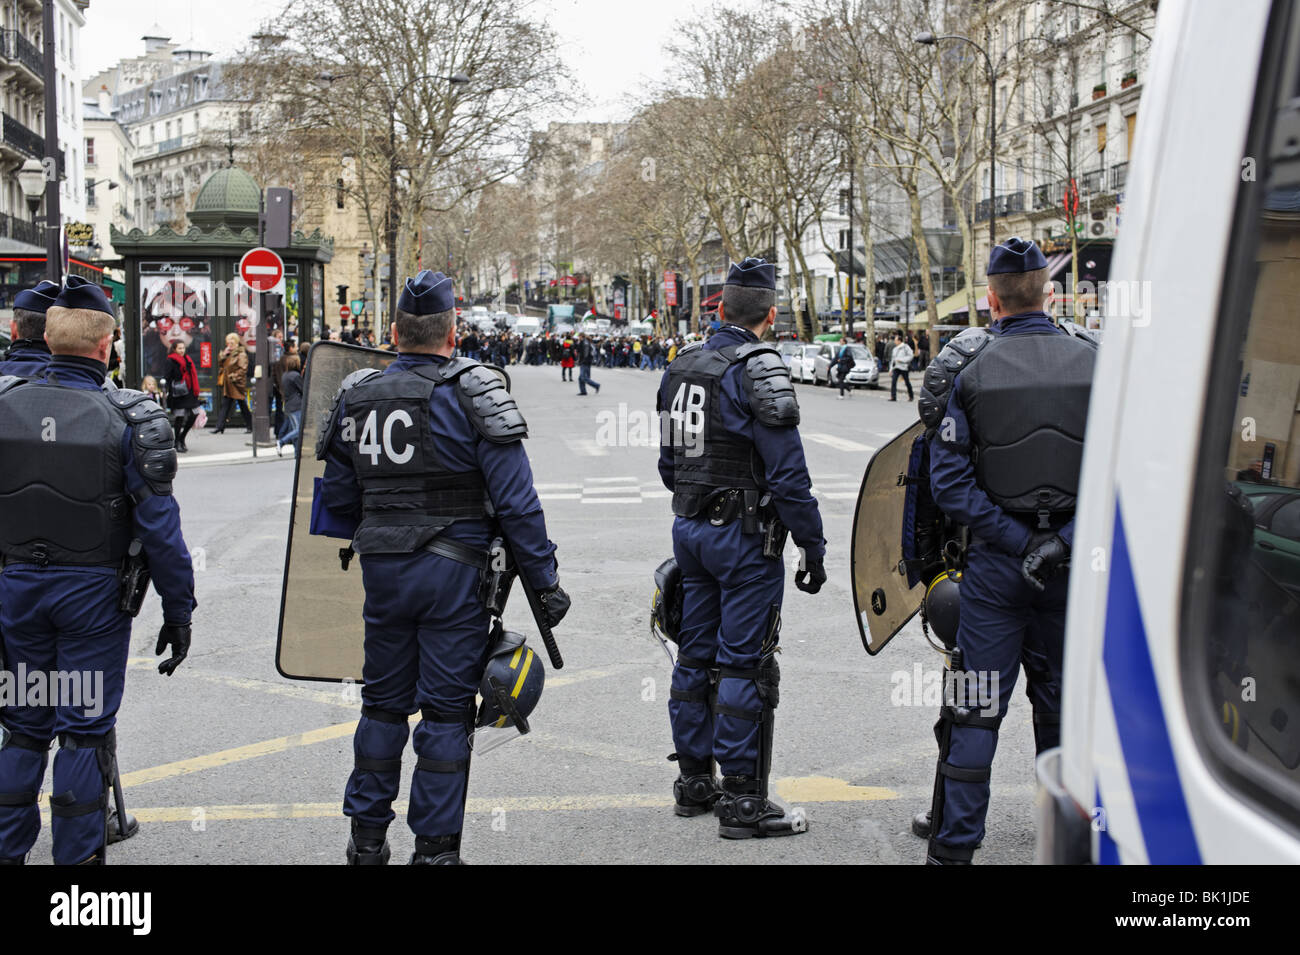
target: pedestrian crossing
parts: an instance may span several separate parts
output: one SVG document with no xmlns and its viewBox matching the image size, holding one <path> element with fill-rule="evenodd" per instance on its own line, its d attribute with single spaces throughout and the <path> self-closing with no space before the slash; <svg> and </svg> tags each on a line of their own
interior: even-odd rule
<svg viewBox="0 0 1300 955">
<path fill-rule="evenodd" d="M 580 481 L 536 483 L 534 487 L 542 504 L 572 500 L 583 505 L 603 506 L 608 505 L 637 505 L 650 501 L 669 500 L 673 494 L 657 482 L 647 483 L 634 476 L 586 477 Z M 819 501 L 856 500 L 861 478 L 848 474 L 825 474 L 814 479 L 812 493 Z"/>
</svg>

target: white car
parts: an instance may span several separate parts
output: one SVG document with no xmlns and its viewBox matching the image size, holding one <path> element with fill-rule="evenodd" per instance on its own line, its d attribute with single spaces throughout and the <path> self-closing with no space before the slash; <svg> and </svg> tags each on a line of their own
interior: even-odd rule
<svg viewBox="0 0 1300 955">
<path fill-rule="evenodd" d="M 852 343 L 848 345 L 854 364 L 848 373 L 847 386 L 852 387 L 865 387 L 874 388 L 878 386 L 879 372 L 876 359 L 864 345 Z M 835 369 L 837 357 L 842 346 L 836 343 L 829 343 L 822 346 L 814 364 L 814 383 L 838 384 L 838 374 Z"/>
<path fill-rule="evenodd" d="M 799 382 L 806 382 L 817 383 L 816 365 L 818 356 L 821 352 L 823 346 L 812 344 L 801 344 L 790 357 L 789 364 L 792 379 Z"/>
</svg>

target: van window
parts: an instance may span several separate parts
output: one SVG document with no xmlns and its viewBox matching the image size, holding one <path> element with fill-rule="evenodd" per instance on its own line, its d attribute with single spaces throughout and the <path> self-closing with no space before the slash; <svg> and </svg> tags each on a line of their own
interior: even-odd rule
<svg viewBox="0 0 1300 955">
<path fill-rule="evenodd" d="M 1241 186 L 1212 362 L 1184 587 L 1181 656 L 1189 717 L 1203 753 L 1225 784 L 1281 821 L 1300 824 L 1300 306 L 1300 167 L 1292 148 L 1300 132 L 1300 58 L 1300 24 L 1278 25 L 1262 74 L 1246 156 L 1258 157 L 1258 175 Z"/>
</svg>

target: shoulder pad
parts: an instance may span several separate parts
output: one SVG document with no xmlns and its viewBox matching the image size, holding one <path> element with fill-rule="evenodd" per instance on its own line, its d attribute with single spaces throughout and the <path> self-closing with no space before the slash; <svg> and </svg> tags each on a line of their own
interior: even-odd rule
<svg viewBox="0 0 1300 955">
<path fill-rule="evenodd" d="M 689 352 L 703 347 L 705 342 L 701 339 L 678 348 L 677 357 Z"/>
<path fill-rule="evenodd" d="M 1086 328 L 1076 323 L 1066 320 L 1059 321 L 1059 326 L 1072 337 L 1081 341 L 1095 349 L 1099 347 L 1100 342 L 1094 331 Z"/>
<path fill-rule="evenodd" d="M 20 384 L 26 383 L 27 379 L 13 375 L 2 375 L 0 378 L 0 394 L 1 394 Z"/>
<path fill-rule="evenodd" d="M 109 393 L 120 390 L 119 386 L 116 383 L 111 377 L 106 377 L 100 389 L 105 393 Z"/>
<path fill-rule="evenodd" d="M 478 363 L 471 363 L 470 367 L 461 370 L 455 377 L 459 401 L 470 422 L 483 437 L 492 443 L 507 444 L 527 437 L 527 425 L 503 379 L 488 367 Z"/>
<path fill-rule="evenodd" d="M 987 328 L 968 328 L 950 340 L 927 368 L 918 397 L 918 412 L 928 431 L 939 426 L 946 411 L 953 384 L 957 376 L 982 350 L 993 339 L 993 334 Z"/>
<path fill-rule="evenodd" d="M 151 492 L 163 497 L 172 493 L 172 483 L 178 468 L 174 433 L 167 412 L 148 394 L 140 391 L 120 388 L 103 393 L 118 410 L 131 428 L 132 449 L 137 466 Z"/>
<path fill-rule="evenodd" d="M 748 343 L 737 351 L 737 358 L 744 361 L 743 384 L 751 409 L 762 424 L 772 427 L 796 427 L 801 419 L 794 388 L 790 378 L 789 370 L 777 349 L 768 343 Z"/>
<path fill-rule="evenodd" d="M 318 432 L 315 452 L 317 460 L 324 460 L 328 448 L 338 428 L 338 414 L 343 394 L 357 385 L 377 375 L 382 375 L 382 370 L 374 368 L 363 368 L 351 373 L 344 378 L 334 396 L 329 409 L 324 413 L 322 424 Z"/>
<path fill-rule="evenodd" d="M 450 359 L 439 367 L 439 376 L 442 381 L 449 381 L 455 379 L 480 363 L 463 356 Z"/>
</svg>

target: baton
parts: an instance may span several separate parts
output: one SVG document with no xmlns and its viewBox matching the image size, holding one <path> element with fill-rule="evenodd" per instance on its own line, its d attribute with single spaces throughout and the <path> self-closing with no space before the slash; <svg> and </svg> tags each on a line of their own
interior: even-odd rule
<svg viewBox="0 0 1300 955">
<path fill-rule="evenodd" d="M 564 664 L 551 628 L 547 621 L 545 609 L 540 596 L 523 571 L 515 557 L 509 541 L 503 537 L 504 545 L 510 554 L 510 561 L 517 573 L 519 582 L 529 604 L 533 616 L 540 633 L 551 663 L 554 669 L 562 669 Z"/>
</svg>

